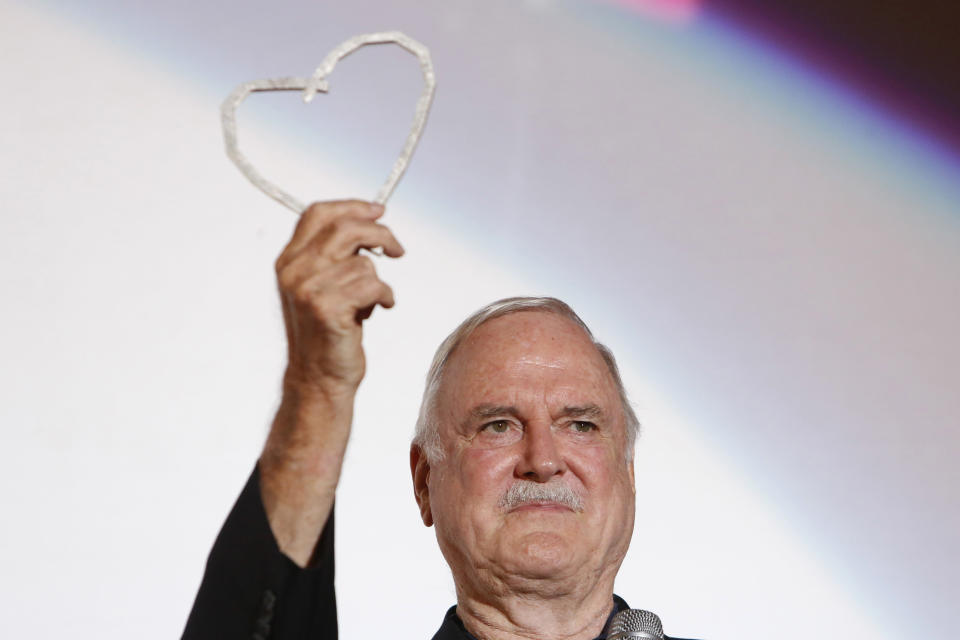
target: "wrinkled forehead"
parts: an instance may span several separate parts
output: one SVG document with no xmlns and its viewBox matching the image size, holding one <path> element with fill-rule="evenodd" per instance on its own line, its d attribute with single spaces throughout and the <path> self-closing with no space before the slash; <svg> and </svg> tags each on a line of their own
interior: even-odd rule
<svg viewBox="0 0 960 640">
<path fill-rule="evenodd" d="M 438 409 L 449 418 L 470 410 L 474 405 L 509 402 L 514 396 L 543 394 L 545 400 L 558 401 L 567 397 L 570 401 L 596 405 L 613 414 L 619 414 L 617 388 L 609 368 L 588 334 L 576 323 L 557 314 L 539 311 L 522 311 L 489 320 L 478 327 L 458 345 L 446 363 L 438 391 Z"/>
</svg>

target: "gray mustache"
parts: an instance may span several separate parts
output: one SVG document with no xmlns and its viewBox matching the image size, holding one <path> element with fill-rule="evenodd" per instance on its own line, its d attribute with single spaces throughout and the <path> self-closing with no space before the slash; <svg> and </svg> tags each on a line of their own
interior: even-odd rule
<svg viewBox="0 0 960 640">
<path fill-rule="evenodd" d="M 566 485 L 561 483 L 549 483 L 545 484 L 527 480 L 517 480 L 504 494 L 498 503 L 500 507 L 509 510 L 528 503 L 551 502 L 565 506 L 576 512 L 582 512 L 584 508 L 582 497 Z"/>
</svg>

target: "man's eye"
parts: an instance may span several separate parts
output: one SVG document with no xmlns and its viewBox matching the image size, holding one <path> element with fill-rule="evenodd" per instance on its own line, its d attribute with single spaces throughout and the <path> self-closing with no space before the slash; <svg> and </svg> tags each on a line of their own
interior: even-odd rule
<svg viewBox="0 0 960 640">
<path fill-rule="evenodd" d="M 586 433 L 596 429 L 597 428 L 595 424 L 591 422 L 585 421 L 573 421 L 573 428 L 576 432 L 581 433 Z"/>
<path fill-rule="evenodd" d="M 503 434 L 509 431 L 510 425 L 508 421 L 504 420 L 499 420 L 488 423 L 484 425 L 484 429 L 493 433 Z"/>
</svg>

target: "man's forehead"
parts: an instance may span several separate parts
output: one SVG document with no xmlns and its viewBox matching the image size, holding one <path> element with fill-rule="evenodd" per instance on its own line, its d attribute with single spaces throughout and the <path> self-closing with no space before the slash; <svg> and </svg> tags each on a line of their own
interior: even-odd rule
<svg viewBox="0 0 960 640">
<path fill-rule="evenodd" d="M 477 328 L 452 354 L 441 382 L 441 395 L 455 394 L 460 401 L 469 401 L 470 406 L 510 404 L 509 393 L 538 389 L 556 396 L 552 403 L 573 406 L 602 406 L 616 394 L 616 385 L 607 365 L 593 341 L 579 325 L 554 313 L 525 311 L 493 319 Z"/>
<path fill-rule="evenodd" d="M 537 310 L 524 310 L 491 319 L 478 326 L 469 334 L 452 354 L 452 358 L 456 359 L 457 354 L 484 355 L 490 348 L 498 348 L 510 352 L 517 357 L 533 361 L 546 362 L 545 354 L 551 351 L 580 351 L 585 358 L 591 359 L 599 354 L 590 337 L 582 327 L 570 319 L 553 312 Z"/>
</svg>

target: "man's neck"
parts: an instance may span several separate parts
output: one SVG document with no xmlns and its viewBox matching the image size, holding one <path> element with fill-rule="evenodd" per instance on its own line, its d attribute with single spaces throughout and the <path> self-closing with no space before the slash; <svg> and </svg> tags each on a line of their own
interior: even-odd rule
<svg viewBox="0 0 960 640">
<path fill-rule="evenodd" d="M 462 593 L 458 594 L 457 613 L 467 630 L 479 640 L 592 640 L 601 634 L 613 607 L 613 594 L 611 590 L 598 589 L 585 596 L 581 594 L 545 598 L 530 594 L 521 594 L 482 600 Z"/>
</svg>

